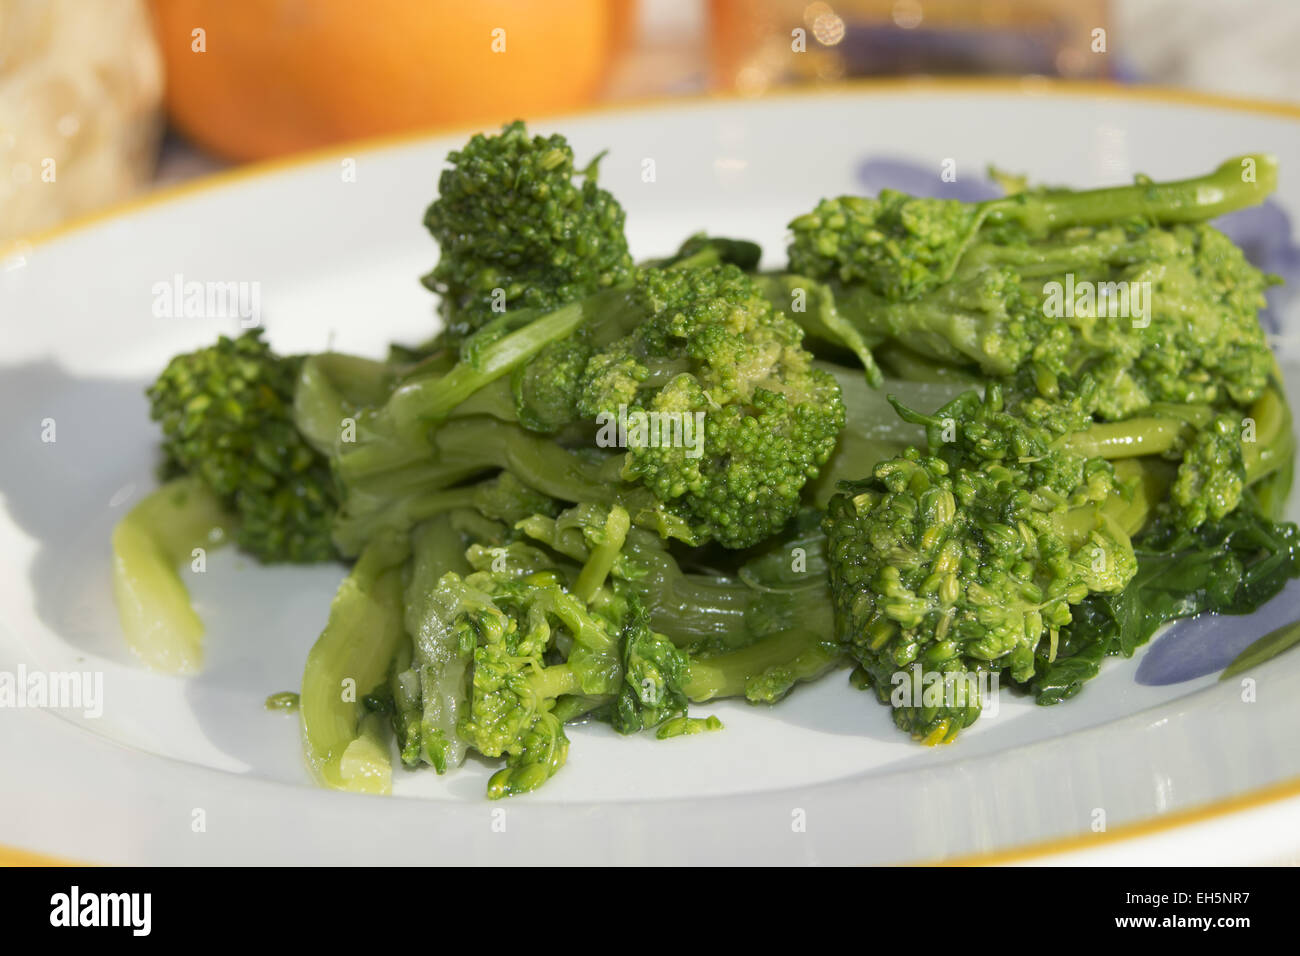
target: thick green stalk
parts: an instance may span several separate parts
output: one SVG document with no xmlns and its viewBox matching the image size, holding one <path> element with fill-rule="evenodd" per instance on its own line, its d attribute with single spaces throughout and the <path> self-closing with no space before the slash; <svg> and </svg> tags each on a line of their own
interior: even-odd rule
<svg viewBox="0 0 1300 956">
<path fill-rule="evenodd" d="M 574 593 L 582 602 L 589 604 L 599 589 L 603 586 L 623 547 L 631 523 L 627 511 L 620 506 L 615 505 L 609 509 L 603 530 L 603 540 L 592 550 L 573 587 Z"/>
<path fill-rule="evenodd" d="M 203 482 L 196 477 L 185 477 L 168 483 L 135 505 L 114 529 L 112 537 L 114 597 L 127 646 L 150 667 L 167 673 L 195 673 L 202 664 L 203 623 L 195 612 L 178 569 L 196 558 L 195 549 L 211 549 L 228 541 L 235 522 Z"/>
<path fill-rule="evenodd" d="M 979 204 L 987 222 L 1016 222 L 1039 234 L 1074 225 L 1094 225 L 1142 218 L 1161 223 L 1195 222 L 1208 220 L 1259 203 L 1277 187 L 1277 159 L 1268 154 L 1252 154 L 1226 160 L 1211 173 L 1185 180 L 1164 182 L 1141 182 L 1131 185 L 1079 191 L 1024 192 Z"/>
<path fill-rule="evenodd" d="M 584 325 L 593 327 L 593 337 L 606 327 L 622 332 L 642 315 L 642 308 L 628 288 L 614 287 L 543 314 L 516 329 L 475 349 L 472 338 L 464 351 L 466 357 L 442 376 L 426 378 L 399 386 L 387 401 L 383 413 L 390 422 L 396 435 L 406 441 L 419 441 L 429 426 L 445 418 L 477 392 L 523 365 L 552 343 L 568 337 Z"/>
<path fill-rule="evenodd" d="M 836 298 L 827 285 L 803 276 L 788 274 L 763 274 L 752 277 L 767 299 L 777 308 L 795 321 L 809 338 L 850 351 L 862 365 L 867 381 L 873 386 L 880 387 L 883 377 L 867 342 L 857 327 L 840 314 L 836 306 Z"/>
<path fill-rule="evenodd" d="M 1098 457 L 1114 460 L 1161 454 L 1174 448 L 1188 431 L 1187 421 L 1174 418 L 1140 417 L 1116 422 L 1100 422 L 1067 437 L 1063 445 L 1069 451 L 1088 457 Z"/>
<path fill-rule="evenodd" d="M 1295 455 L 1295 441 L 1292 429 L 1292 415 L 1279 383 L 1280 377 L 1276 375 L 1273 383 L 1251 407 L 1248 418 L 1253 422 L 1253 440 L 1244 442 L 1243 453 L 1247 485 L 1253 485 L 1279 470 L 1291 466 Z"/>
<path fill-rule="evenodd" d="M 402 576 L 410 546 L 404 536 L 383 536 L 368 546 L 340 587 L 331 606 L 328 623 L 308 654 L 301 687 L 300 712 L 307 761 L 318 781 L 331 788 L 371 793 L 387 793 L 392 783 L 387 748 L 380 748 L 363 723 L 365 712 L 362 698 L 382 682 L 405 635 Z"/>
<path fill-rule="evenodd" d="M 582 302 L 575 302 L 544 315 L 484 348 L 474 363 L 460 362 L 445 375 L 400 386 L 391 395 L 385 407 L 398 435 L 413 442 L 419 441 L 428 425 L 444 417 L 478 390 L 507 374 L 537 354 L 547 345 L 570 334 L 590 317 Z"/>
<path fill-rule="evenodd" d="M 346 493 L 335 530 L 335 543 L 344 554 L 355 554 L 358 547 L 382 529 L 403 530 L 418 521 L 450 508 L 472 504 L 472 491 L 453 487 L 476 476 L 503 469 L 513 472 L 538 491 L 561 500 L 611 503 L 624 491 L 623 500 L 635 502 L 645 498 L 621 483 L 621 455 L 602 457 L 575 453 L 556 444 L 552 439 L 485 415 L 451 419 L 435 431 L 422 454 L 400 467 L 366 472 L 371 459 L 348 455 L 339 460 L 338 471 Z"/>
<path fill-rule="evenodd" d="M 843 661 L 842 650 L 835 644 L 828 610 L 821 620 L 810 621 L 807 626 L 790 629 L 740 649 L 704 659 L 692 659 L 684 691 L 691 701 L 700 702 L 723 697 L 744 697 L 757 702 L 775 702 L 795 683 L 814 680 Z"/>
<path fill-rule="evenodd" d="M 411 536 L 412 560 L 404 595 L 404 625 L 411 646 L 405 667 L 396 662 L 392 681 L 395 701 L 409 697 L 419 704 L 413 721 L 408 722 L 401 741 L 404 762 L 411 766 L 423 759 L 441 773 L 461 764 L 467 745 L 456 732 L 457 722 L 468 701 L 468 668 L 472 655 L 464 650 L 448 622 L 459 588 L 450 593 L 440 585 L 447 572 L 468 573 L 471 569 L 464 556 L 465 543 L 445 513 L 416 527 Z"/>
</svg>

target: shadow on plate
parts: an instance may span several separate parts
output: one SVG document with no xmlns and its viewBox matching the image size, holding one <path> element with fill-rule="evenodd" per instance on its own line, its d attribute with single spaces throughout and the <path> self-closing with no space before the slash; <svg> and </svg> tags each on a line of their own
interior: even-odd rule
<svg viewBox="0 0 1300 956">
<path fill-rule="evenodd" d="M 144 667 L 129 651 L 119 631 L 111 586 L 111 531 L 133 504 L 155 487 L 157 430 L 149 418 L 144 380 L 77 377 L 49 359 L 0 369 L 0 438 L 6 453 L 0 463 L 0 502 L 15 526 L 34 541 L 36 550 L 26 569 L 37 619 L 80 658 L 102 661 L 111 676 L 115 665 L 138 672 Z M 263 707 L 267 694 L 298 687 L 307 649 L 318 634 L 345 569 L 340 565 L 264 568 L 230 550 L 211 554 L 208 575 L 186 577 L 207 632 L 205 669 L 185 683 L 185 697 L 208 743 L 259 776 L 305 783 L 297 724 Z M 150 715 L 133 710 L 123 723 L 148 736 Z M 20 640 L 36 659 L 23 661 L 29 667 L 46 667 L 38 641 Z M 112 686 L 107 686 L 104 699 L 111 708 Z"/>
</svg>

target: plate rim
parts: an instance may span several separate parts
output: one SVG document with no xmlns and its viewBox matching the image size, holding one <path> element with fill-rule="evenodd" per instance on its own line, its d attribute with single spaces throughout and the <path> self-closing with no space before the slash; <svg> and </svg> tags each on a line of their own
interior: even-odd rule
<svg viewBox="0 0 1300 956">
<path fill-rule="evenodd" d="M 1106 99 L 1179 105 L 1300 120 L 1300 104 L 1271 99 L 1220 94 L 1165 85 L 1126 85 L 1115 81 L 1066 80 L 1042 76 L 1020 77 L 924 77 L 863 78 L 806 86 L 782 87 L 757 96 L 726 90 L 675 96 L 652 96 L 602 103 L 582 109 L 536 113 L 528 121 L 552 124 L 563 120 L 701 107 L 719 104 L 765 103 L 790 99 L 945 94 L 976 95 L 1016 94 L 1030 99 L 1050 97 Z M 422 141 L 481 131 L 497 121 L 489 119 L 475 122 L 433 126 L 351 140 L 279 157 L 249 162 L 118 201 L 46 229 L 0 241 L 0 261 L 96 226 L 146 209 L 251 180 L 347 156 L 413 145 Z"/>
</svg>

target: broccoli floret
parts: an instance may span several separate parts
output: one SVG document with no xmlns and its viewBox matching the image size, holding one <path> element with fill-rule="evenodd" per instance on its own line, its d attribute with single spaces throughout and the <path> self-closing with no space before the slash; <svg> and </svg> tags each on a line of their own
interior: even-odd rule
<svg viewBox="0 0 1300 956">
<path fill-rule="evenodd" d="M 294 393 L 302 358 L 276 356 L 261 336 L 261 329 L 252 329 L 233 339 L 222 336 L 215 345 L 173 358 L 148 392 L 152 417 L 163 429 L 163 450 L 171 468 L 198 476 L 240 519 L 235 535 L 238 546 L 264 562 L 311 562 L 332 559 L 336 553 L 330 536 L 338 502 L 328 460 L 309 444 L 296 427 L 293 412 Z"/>
<path fill-rule="evenodd" d="M 382 405 L 354 411 L 355 433 L 335 439 L 331 457 L 344 494 L 336 542 L 349 555 L 384 528 L 400 530 L 435 512 L 464 503 L 453 486 L 495 469 L 508 468 L 551 497 L 573 503 L 622 504 L 637 524 L 697 544 L 715 540 L 727 548 L 747 548 L 780 529 L 798 509 L 802 489 L 831 454 L 845 419 L 837 382 L 803 350 L 801 329 L 773 308 L 750 278 L 733 265 L 679 265 L 643 271 L 632 289 L 612 289 L 531 319 L 482 345 L 449 368 L 404 379 Z M 324 368 L 310 366 L 298 404 L 318 418 L 346 417 L 350 407 Z M 501 389 L 510 376 L 512 401 Z M 630 423 L 624 436 L 614 433 L 623 421 Z"/>
<path fill-rule="evenodd" d="M 579 389 L 593 350 L 586 335 L 576 334 L 547 345 L 533 360 L 519 367 L 512 376 L 511 385 L 519 423 L 532 431 L 554 433 L 575 422 L 580 414 L 577 406 Z"/>
<path fill-rule="evenodd" d="M 1246 486 L 1246 475 L 1239 420 L 1230 415 L 1217 415 L 1207 426 L 1196 431 L 1182 454 L 1176 478 L 1170 490 L 1170 499 L 1175 525 L 1191 531 L 1209 520 L 1218 521 L 1238 507 Z"/>
<path fill-rule="evenodd" d="M 617 731 L 624 734 L 637 732 L 648 726 L 654 726 L 686 715 L 688 702 L 685 686 L 689 675 L 690 657 L 669 639 L 651 629 L 648 615 L 639 599 L 634 594 L 624 598 L 628 605 L 624 615 L 622 642 L 623 685 L 619 691 L 611 713 L 611 723 Z"/>
<path fill-rule="evenodd" d="M 837 384 L 831 375 L 813 366 L 798 326 L 772 307 L 759 288 L 733 264 L 702 269 L 646 270 L 637 284 L 648 317 L 630 333 L 596 353 L 587 364 L 577 405 L 587 417 L 682 423 L 682 439 L 661 443 L 662 433 L 635 443 L 630 431 L 623 478 L 641 483 L 692 527 L 697 536 L 735 549 L 752 545 L 781 529 L 797 510 L 803 486 L 828 459 L 845 418 Z M 694 441 L 685 441 L 687 429 L 694 431 Z"/>
<path fill-rule="evenodd" d="M 1090 594 L 1121 591 L 1137 570 L 1129 533 L 1116 515 L 1134 491 L 1123 487 L 1109 462 L 1072 452 L 1051 431 L 1005 411 L 1001 390 L 990 386 L 982 403 L 965 394 L 924 421 L 932 429 L 929 454 L 913 449 L 876 466 L 870 479 L 848 484 L 828 504 L 825 521 L 837 631 L 860 665 L 863 680 L 888 702 L 898 674 L 917 663 L 927 671 L 965 675 L 1004 669 L 1013 681 L 1030 680 L 1040 641 L 1054 646 L 1059 630 L 1071 621 L 1071 608 Z M 896 724 L 930 743 L 950 740 L 979 715 L 979 703 L 965 700 L 936 707 L 913 703 L 893 709 Z"/>
<path fill-rule="evenodd" d="M 541 785 L 563 765 L 569 743 L 555 709 L 563 697 L 602 702 L 611 707 L 611 720 L 621 733 L 631 733 L 685 713 L 686 701 L 680 689 L 687 660 L 667 639 L 650 631 L 634 597 L 613 597 L 589 608 L 564 586 L 561 574 L 547 570 L 512 577 L 508 572 L 478 571 L 463 579 L 449 574 L 439 586 L 483 596 L 472 611 L 461 614 L 459 626 L 472 629 L 475 639 L 467 708 L 458 726 L 458 735 L 486 757 L 507 756 L 507 767 L 492 777 L 487 794 L 494 798 L 530 791 Z M 565 656 L 559 663 L 548 660 L 559 652 Z"/>
<path fill-rule="evenodd" d="M 956 368 L 987 379 L 985 399 L 964 395 L 928 417 L 897 406 L 903 420 L 926 427 L 928 452 L 913 449 L 875 464 L 867 481 L 848 482 L 828 506 L 827 521 L 838 631 L 860 663 L 860 679 L 885 701 L 904 666 L 976 674 L 994 669 L 1020 683 L 1032 677 L 1036 659 L 1051 662 L 1076 605 L 1122 591 L 1137 569 L 1129 536 L 1160 515 L 1189 530 L 1237 508 L 1251 471 L 1276 467 L 1289 428 L 1274 427 L 1262 445 L 1243 446 L 1238 436 L 1242 420 L 1258 405 L 1271 416 L 1274 363 L 1256 317 L 1269 281 L 1203 219 L 1262 199 L 1275 185 L 1272 160 L 1255 156 L 1261 175 L 1246 183 L 1236 160 L 1200 180 L 1084 192 L 1042 189 L 972 206 L 887 194 L 878 202 L 834 202 L 795 222 L 790 266 L 826 283 L 838 316 L 850 322 L 891 371 L 925 375 L 927 365 Z M 950 739 L 979 714 L 979 701 L 898 707 L 895 722 L 930 742 Z M 1075 283 L 1093 289 L 1142 289 L 1147 300 L 1116 311 L 1098 298 L 1050 308 L 1050 294 L 1070 296 Z M 874 450 L 871 441 L 856 441 L 843 460 Z M 809 333 L 844 342 L 809 321 Z"/>
<path fill-rule="evenodd" d="M 1129 417 L 1155 402 L 1252 402 L 1267 384 L 1273 361 L 1257 316 L 1271 279 L 1249 264 L 1231 241 L 1206 224 L 1081 230 L 1029 245 L 975 244 L 952 279 L 912 301 L 889 302 L 864 287 L 834 287 L 836 309 L 869 343 L 901 346 L 921 356 L 956 366 L 969 365 L 985 376 L 1008 377 L 1024 370 L 1048 394 L 1062 391 L 1058 379 L 1095 381 L 1095 413 L 1108 420 Z M 1052 302 L 1088 285 L 1093 289 L 1137 290 L 1144 316 L 1132 315 L 1136 298 L 1126 311 L 1098 296 L 1091 302 Z"/>
<path fill-rule="evenodd" d="M 491 798 L 533 790 L 562 767 L 569 746 L 561 724 L 550 712 L 559 696 L 585 690 L 577 669 L 567 663 L 546 665 L 544 656 L 556 638 L 557 628 L 573 628 L 565 635 L 575 642 L 594 641 L 593 653 L 607 655 L 618 639 L 605 623 L 593 617 L 562 589 L 552 572 L 539 572 L 515 581 L 490 572 L 478 572 L 463 580 L 464 587 L 484 592 L 488 599 L 468 623 L 476 633 L 468 707 L 457 730 L 478 752 L 490 757 L 508 756 L 508 767 L 494 775 L 487 790 Z M 610 694 L 615 688 L 612 680 L 589 682 L 587 692 Z"/>
<path fill-rule="evenodd" d="M 1268 156 L 1232 160 L 1200 179 L 1086 191 L 1033 191 L 969 206 L 952 200 L 917 199 L 886 191 L 877 199 L 831 199 L 791 224 L 790 269 L 828 284 L 837 316 L 852 325 L 867 346 L 895 346 L 944 364 L 973 366 L 986 376 L 1006 377 L 1022 371 L 1032 374 L 1041 390 L 1054 395 L 1059 378 L 1095 380 L 1096 414 L 1105 419 L 1129 418 L 1153 402 L 1252 403 L 1266 386 L 1273 361 L 1256 317 L 1271 279 L 1250 265 L 1236 246 L 1204 220 L 1262 200 L 1276 185 L 1276 163 Z M 804 321 L 810 334 L 842 344 L 845 337 L 818 320 L 821 310 Z M 1242 163 L 1253 162 L 1257 177 L 1244 182 Z M 1074 288 L 1096 290 L 1092 298 L 1075 299 Z M 1126 295 L 1112 301 L 1106 292 Z"/>
<path fill-rule="evenodd" d="M 794 237 L 789 253 L 791 271 L 818 279 L 833 277 L 844 283 L 862 282 L 877 294 L 893 301 L 913 299 L 946 280 L 984 218 L 980 207 L 955 200 L 917 198 L 892 190 L 882 190 L 877 198 L 847 196 L 823 201 L 811 212 L 796 218 L 789 224 Z"/>
<path fill-rule="evenodd" d="M 1163 524 L 1181 533 L 1214 525 L 1243 504 L 1250 491 L 1289 459 L 1292 442 L 1286 406 L 1273 382 L 1250 409 L 1258 432 L 1243 444 L 1240 417 L 1203 405 L 1151 405 L 1145 415 L 1116 422 L 1096 422 L 1087 409 L 1094 404 L 1089 390 L 1063 384 L 1071 400 L 1053 402 L 1014 380 L 989 383 L 983 396 L 963 392 L 933 414 L 920 414 L 894 402 L 902 420 L 925 429 L 926 451 L 914 447 L 875 463 L 867 480 L 845 482 L 828 504 L 825 522 L 837 631 L 860 666 L 858 680 L 887 702 L 903 671 L 913 666 L 966 679 L 993 671 L 1019 683 L 1050 667 L 1063 641 L 1065 655 L 1075 654 L 1075 608 L 1090 621 L 1097 608 L 1116 605 L 1139 567 L 1131 536 Z M 896 707 L 893 717 L 900 727 L 931 743 L 950 740 L 979 715 L 978 698 Z M 1062 681 L 1072 671 L 1065 666 L 1052 672 Z"/>
<path fill-rule="evenodd" d="M 1202 222 L 1262 200 L 1276 185 L 1277 162 L 1273 157 L 1261 155 L 1228 160 L 1206 177 L 1158 184 L 1141 177 L 1135 185 L 1083 191 L 1057 190 L 1027 191 L 970 205 L 956 200 L 913 197 L 893 190 L 883 190 L 877 198 L 847 197 L 823 200 L 813 211 L 790 222 L 793 239 L 789 249 L 791 271 L 817 279 L 833 279 L 845 285 L 860 284 L 889 302 L 913 300 L 947 282 L 982 230 L 994 243 L 1038 238 L 1072 227 L 1146 220 L 1159 223 Z M 1242 175 L 1247 162 L 1256 175 Z"/>
<path fill-rule="evenodd" d="M 833 638 L 821 540 L 812 511 L 803 515 L 790 536 L 742 562 L 733 576 L 683 573 L 656 535 L 632 528 L 622 508 L 582 505 L 551 517 L 537 513 L 518 523 L 518 533 L 474 509 L 457 509 L 438 516 L 415 529 L 405 592 L 407 642 L 398 651 L 385 689 L 372 696 L 397 731 L 400 752 L 407 767 L 427 762 L 443 773 L 457 766 L 470 748 L 488 757 L 506 757 L 506 767 L 489 782 L 489 796 L 500 797 L 537 788 L 563 765 L 568 745 L 563 724 L 589 715 L 609 722 L 620 734 L 667 726 L 665 737 L 721 727 L 716 720 L 684 725 L 689 702 L 734 695 L 769 704 L 784 696 L 795 683 L 816 678 L 842 660 Z M 658 631 L 656 619 L 672 625 L 689 619 L 713 621 L 709 641 L 692 630 Z M 691 600 L 669 611 L 654 587 L 671 576 L 688 583 L 667 600 Z M 813 552 L 797 571 L 783 567 L 793 550 Z M 504 491 L 485 492 L 483 500 L 495 500 L 518 485 L 511 476 Z M 661 608 L 655 615 L 642 596 L 654 592 Z"/>
<path fill-rule="evenodd" d="M 572 150 L 563 136 L 530 136 L 523 122 L 515 121 L 495 135 L 476 135 L 460 150 L 449 154 L 450 167 L 441 173 L 438 198 L 428 208 L 424 222 L 441 248 L 439 263 L 423 282 L 441 296 L 441 310 L 453 335 L 461 336 L 478 328 L 502 312 L 522 308 L 549 310 L 629 279 L 633 268 L 624 233 L 624 211 L 614 198 L 596 185 L 596 160 L 582 170 L 575 169 Z"/>
</svg>

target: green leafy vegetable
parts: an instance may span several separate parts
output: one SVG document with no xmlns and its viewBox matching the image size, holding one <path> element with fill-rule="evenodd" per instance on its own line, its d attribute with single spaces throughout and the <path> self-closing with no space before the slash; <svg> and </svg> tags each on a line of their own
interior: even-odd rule
<svg viewBox="0 0 1300 956">
<path fill-rule="evenodd" d="M 1236 657 L 1220 675 L 1220 680 L 1225 680 L 1246 672 L 1275 657 L 1300 642 L 1300 620 L 1278 628 L 1251 644 Z"/>
</svg>

